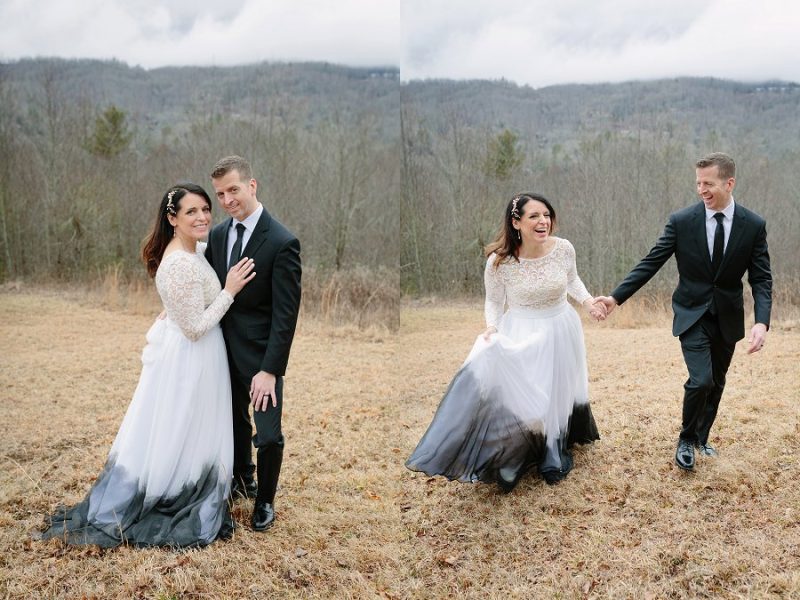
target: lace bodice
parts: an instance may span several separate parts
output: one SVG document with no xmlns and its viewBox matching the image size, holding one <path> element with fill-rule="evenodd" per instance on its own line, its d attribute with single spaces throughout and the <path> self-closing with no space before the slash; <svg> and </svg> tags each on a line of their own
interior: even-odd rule
<svg viewBox="0 0 800 600">
<path fill-rule="evenodd" d="M 205 244 L 199 244 L 195 254 L 183 251 L 175 251 L 164 258 L 158 268 L 155 278 L 156 287 L 167 313 L 167 317 L 177 324 L 186 337 L 193 341 L 198 340 L 220 321 L 233 302 L 231 294 L 221 288 L 217 275 L 202 254 Z"/>
<path fill-rule="evenodd" d="M 487 326 L 497 326 L 506 304 L 511 308 L 545 309 L 556 306 L 566 301 L 567 293 L 580 303 L 592 297 L 577 274 L 574 246 L 567 240 L 562 238 L 554 238 L 555 244 L 552 250 L 546 255 L 540 258 L 516 260 L 512 258 L 502 263 L 495 269 L 494 262 L 497 257 L 494 253 L 488 257 L 484 276 L 486 292 L 485 307 L 485 315 Z"/>
</svg>

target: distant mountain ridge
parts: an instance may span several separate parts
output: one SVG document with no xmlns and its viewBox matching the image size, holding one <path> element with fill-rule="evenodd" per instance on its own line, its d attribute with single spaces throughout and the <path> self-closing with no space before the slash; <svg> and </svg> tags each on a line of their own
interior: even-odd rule
<svg viewBox="0 0 800 600">
<path fill-rule="evenodd" d="M 115 61 L 50 59 L 26 59 L 0 64 L 0 77 L 22 104 L 42 92 L 42 83 L 48 76 L 57 80 L 60 93 L 69 100 L 100 106 L 114 104 L 129 113 L 138 126 L 155 130 L 165 126 L 174 127 L 202 116 L 218 114 L 250 116 L 267 114 L 277 101 L 304 104 L 311 123 L 353 113 L 372 112 L 384 120 L 383 134 L 389 138 L 399 135 L 399 104 L 411 109 L 435 131 L 444 129 L 444 122 L 455 111 L 466 126 L 495 130 L 511 128 L 528 144 L 544 148 L 570 145 L 592 133 L 678 128 L 689 129 L 697 140 L 717 131 L 745 131 L 771 151 L 794 148 L 800 135 L 800 83 L 769 80 L 747 83 L 710 78 L 681 78 L 620 83 L 559 85 L 536 89 L 503 80 L 414 80 L 401 83 L 398 67 L 350 67 L 325 63 L 262 63 L 232 67 L 166 67 L 149 70 Z"/>
<path fill-rule="evenodd" d="M 49 77 L 57 81 L 60 94 L 70 101 L 78 102 L 83 100 L 102 106 L 113 104 L 132 115 L 134 121 L 155 129 L 161 126 L 174 126 L 182 120 L 219 113 L 244 115 L 265 114 L 269 111 L 270 100 L 277 99 L 308 103 L 311 114 L 324 118 L 330 116 L 332 104 L 339 110 L 349 111 L 369 108 L 389 118 L 397 118 L 399 70 L 391 67 L 357 68 L 324 63 L 264 63 L 232 67 L 169 67 L 147 70 L 116 61 L 50 59 L 26 59 L 0 65 L 0 76 L 22 102 L 41 93 L 43 81 Z"/>
<path fill-rule="evenodd" d="M 403 101 L 434 129 L 441 128 L 448 115 L 456 112 L 465 125 L 495 129 L 508 128 L 518 133 L 524 141 L 543 147 L 570 143 L 589 134 L 607 131 L 635 131 L 674 128 L 689 128 L 696 141 L 719 131 L 742 131 L 755 134 L 766 147 L 774 151 L 795 148 L 800 137 L 800 83 L 769 81 L 755 83 L 746 83 L 709 78 L 678 78 L 609 84 L 569 84 L 536 89 L 503 81 L 454 81 L 446 80 L 412 81 L 402 86 Z"/>
</svg>

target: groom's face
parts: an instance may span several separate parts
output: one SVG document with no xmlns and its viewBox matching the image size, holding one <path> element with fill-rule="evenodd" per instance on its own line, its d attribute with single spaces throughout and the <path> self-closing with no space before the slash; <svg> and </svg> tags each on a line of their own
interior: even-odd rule
<svg viewBox="0 0 800 600">
<path fill-rule="evenodd" d="M 735 183 L 735 178 L 723 179 L 719 173 L 718 166 L 712 165 L 710 166 L 696 169 L 696 180 L 697 192 L 701 199 L 709 210 L 720 211 L 727 207 L 730 202 L 731 196 Z"/>
<path fill-rule="evenodd" d="M 229 215 L 238 221 L 242 221 L 250 215 L 256 209 L 258 202 L 256 195 L 257 183 L 255 179 L 243 181 L 238 171 L 234 169 L 219 178 L 212 178 L 212 184 L 215 190 L 217 200 L 222 209 Z"/>
</svg>

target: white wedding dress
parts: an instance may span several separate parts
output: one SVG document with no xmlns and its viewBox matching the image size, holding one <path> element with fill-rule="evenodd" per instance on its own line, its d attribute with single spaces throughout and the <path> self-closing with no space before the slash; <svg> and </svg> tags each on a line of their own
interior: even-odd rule
<svg viewBox="0 0 800 600">
<path fill-rule="evenodd" d="M 495 267 L 496 254 L 488 258 L 485 270 L 485 315 L 487 326 L 496 326 L 498 331 L 487 341 L 480 334 L 461 368 L 452 381 L 429 427 L 405 465 L 410 469 L 462 481 L 496 482 L 509 491 L 527 470 L 535 465 L 548 483 L 555 483 L 567 475 L 573 464 L 569 447 L 576 443 L 586 443 L 600 439 L 588 400 L 588 382 L 584 339 L 579 317 L 567 301 L 567 293 L 580 303 L 592 297 L 577 274 L 574 247 L 564 238 L 554 238 L 556 244 L 546 256 L 533 259 L 509 259 Z"/>
<path fill-rule="evenodd" d="M 219 322 L 234 300 L 232 296 L 221 288 L 217 276 L 202 254 L 205 244 L 199 244 L 196 254 L 176 250 L 163 259 L 154 280 L 168 317 L 155 322 L 147 333 L 140 380 L 102 471 L 84 500 L 72 508 L 58 510 L 49 519 L 49 526 L 42 538 L 59 537 L 72 544 L 96 544 L 107 547 L 125 543 L 134 545 L 203 546 L 233 531 L 228 502 L 232 473 L 233 447 L 230 383 L 226 351 Z"/>
</svg>

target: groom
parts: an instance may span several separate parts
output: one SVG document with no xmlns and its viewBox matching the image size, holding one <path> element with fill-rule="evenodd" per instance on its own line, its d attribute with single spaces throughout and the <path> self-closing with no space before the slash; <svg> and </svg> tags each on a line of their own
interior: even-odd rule
<svg viewBox="0 0 800 600">
<path fill-rule="evenodd" d="M 735 165 L 731 157 L 722 153 L 712 153 L 696 162 L 696 189 L 702 201 L 670 215 L 662 235 L 650 252 L 609 296 L 601 298 L 609 313 L 619 304 L 623 303 L 647 282 L 674 253 L 676 258 L 679 280 L 672 297 L 674 335 L 679 337 L 689 377 L 685 383 L 682 422 L 675 458 L 678 468 L 692 470 L 695 464 L 695 447 L 704 456 L 717 456 L 717 451 L 708 443 L 710 430 L 716 416 L 736 342 L 744 337 L 743 278 L 746 271 L 754 300 L 755 324 L 750 331 L 748 353 L 758 352 L 763 346 L 770 321 L 772 282 L 764 219 L 734 201 Z"/>
<path fill-rule="evenodd" d="M 284 442 L 281 427 L 283 381 L 299 311 L 301 274 L 300 245 L 296 237 L 270 215 L 256 197 L 257 185 L 248 162 L 239 156 L 229 156 L 218 161 L 210 174 L 219 204 L 230 217 L 211 230 L 205 255 L 223 285 L 230 267 L 242 257 L 253 258 L 255 265 L 255 277 L 239 295 L 221 322 L 228 354 L 232 393 L 234 444 L 234 458 L 232 496 L 256 497 L 251 523 L 254 530 L 263 531 L 270 527 L 275 519 L 274 502 L 282 461 Z M 252 462 L 251 438 L 257 449 L 257 469 Z M 252 403 L 256 432 L 254 437 L 249 414 Z M 257 470 L 257 485 L 252 477 Z"/>
</svg>

